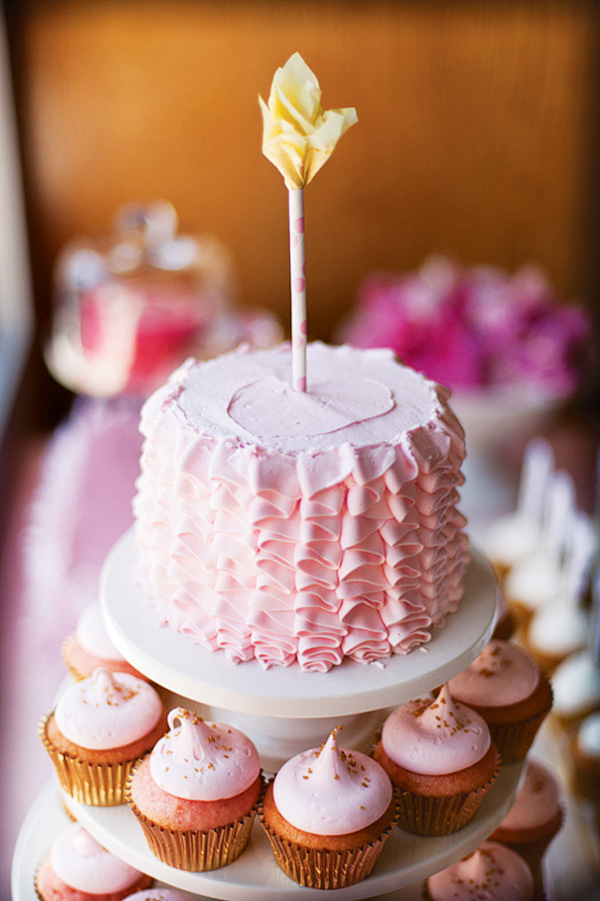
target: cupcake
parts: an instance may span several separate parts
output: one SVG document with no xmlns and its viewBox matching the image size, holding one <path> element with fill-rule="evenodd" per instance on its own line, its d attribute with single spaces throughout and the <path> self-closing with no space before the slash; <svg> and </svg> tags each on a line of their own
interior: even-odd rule
<svg viewBox="0 0 600 901">
<path fill-rule="evenodd" d="M 572 780 L 574 790 L 578 796 L 600 807 L 600 712 L 588 716 L 580 723 L 570 738 L 570 761 L 572 769 Z"/>
<path fill-rule="evenodd" d="M 585 648 L 590 628 L 589 618 L 584 606 L 584 599 L 589 583 L 590 569 L 597 542 L 595 531 L 589 518 L 575 511 L 571 516 L 568 525 L 570 535 L 563 566 L 564 572 L 559 594 L 556 599 L 536 611 L 530 621 L 524 637 L 525 644 L 542 669 L 547 673 L 552 673 L 557 666 L 570 655 Z"/>
<path fill-rule="evenodd" d="M 166 712 L 156 691 L 146 682 L 126 673 L 112 673 L 100 667 L 89 677 L 75 684 L 60 698 L 54 711 L 42 719 L 39 728 L 40 737 L 54 764 L 61 786 L 66 793 L 78 801 L 95 806 L 111 806 L 124 803 L 126 778 L 136 760 L 152 748 L 166 727 Z"/>
<path fill-rule="evenodd" d="M 569 657 L 557 667 L 552 675 L 553 703 L 550 720 L 561 730 L 569 731 L 588 715 L 600 710 L 600 669 L 589 650 L 584 650 Z"/>
<path fill-rule="evenodd" d="M 435 700 L 415 700 L 396 709 L 384 723 L 381 739 L 374 752 L 374 757 L 383 767 L 398 790 L 399 800 L 399 825 L 403 830 L 421 835 L 446 835 L 461 829 L 472 819 L 484 796 L 498 776 L 499 756 L 485 721 L 469 707 L 452 699 L 448 686 L 444 685 Z"/>
<path fill-rule="evenodd" d="M 533 901 L 535 894 L 535 880 L 530 868 L 518 854 L 509 848 L 493 841 L 487 841 L 466 857 L 427 879 L 424 894 L 426 901 L 471 901 L 478 898 L 484 898 L 488 901 Z"/>
<path fill-rule="evenodd" d="M 259 756 L 255 746 L 242 732 L 226 724 L 205 721 L 195 713 L 180 707 L 170 711 L 168 718 L 169 731 L 132 772 L 127 788 L 127 801 L 139 821 L 151 851 L 165 863 L 180 869 L 194 871 L 214 870 L 232 862 L 242 853 L 248 841 L 262 786 Z"/>
<path fill-rule="evenodd" d="M 48 855 L 42 861 L 35 875 L 35 886 L 38 897 L 43 901 L 121 901 L 140 890 L 149 889 L 154 880 L 130 866 L 104 848 L 78 823 L 72 823 L 63 830 L 55 840 Z"/>
<path fill-rule="evenodd" d="M 267 789 L 259 816 L 278 864 L 289 877 L 303 886 L 319 889 L 342 888 L 360 882 L 371 873 L 395 824 L 395 799 L 391 782 L 381 767 L 371 758 L 357 751 L 338 748 L 337 731 L 333 730 L 324 745 L 298 754 L 283 765 Z"/>
<path fill-rule="evenodd" d="M 515 619 L 518 629 L 526 631 L 533 616 L 537 610 L 557 599 L 561 577 L 561 570 L 557 561 L 544 550 L 539 551 L 515 565 L 504 581 L 504 589 L 508 606 Z"/>
<path fill-rule="evenodd" d="M 548 846 L 560 829 L 563 821 L 563 812 L 560 804 L 559 789 L 556 778 L 548 768 L 533 758 L 529 758 L 526 763 L 524 776 L 515 801 L 509 812 L 490 838 L 509 846 L 525 860 L 535 875 L 539 875 L 542 858 Z"/>
<path fill-rule="evenodd" d="M 582 608 L 559 596 L 556 600 L 546 605 L 535 613 L 529 623 L 524 639 L 524 644 L 543 672 L 551 675 L 560 663 L 572 654 L 584 649 L 587 643 L 589 627 L 587 614 Z"/>
<path fill-rule="evenodd" d="M 146 678 L 129 664 L 112 643 L 107 633 L 100 605 L 97 601 L 85 607 L 78 620 L 75 631 L 64 640 L 62 654 L 66 667 L 77 681 L 90 676 L 97 667 L 104 667 L 112 672 L 129 673 L 139 678 Z"/>
<path fill-rule="evenodd" d="M 473 663 L 451 680 L 449 684 L 452 695 L 455 699 L 475 710 L 487 723 L 493 740 L 500 753 L 503 763 L 507 764 L 525 757 L 542 722 L 552 707 L 552 690 L 548 679 L 525 650 L 513 643 L 492 639 Z"/>
</svg>

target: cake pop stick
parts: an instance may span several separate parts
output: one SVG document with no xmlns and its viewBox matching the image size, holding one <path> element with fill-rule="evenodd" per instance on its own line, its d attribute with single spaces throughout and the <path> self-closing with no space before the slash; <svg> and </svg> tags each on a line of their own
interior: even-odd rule
<svg viewBox="0 0 600 901">
<path fill-rule="evenodd" d="M 547 499 L 548 484 L 554 468 L 554 458 L 552 450 L 548 442 L 542 438 L 534 438 L 527 443 L 524 456 L 520 480 L 517 508 L 521 513 L 534 522 L 541 526 Z"/>
<path fill-rule="evenodd" d="M 302 391 L 307 391 L 306 368 L 306 347 L 307 333 L 304 222 L 304 199 L 303 190 L 331 155 L 339 139 L 358 119 L 353 108 L 324 111 L 321 105 L 321 92 L 318 80 L 299 54 L 295 53 L 275 74 L 267 105 L 259 96 L 259 101 L 263 117 L 263 153 L 278 169 L 283 176 L 289 195 L 290 270 L 291 282 L 292 314 L 293 388 Z"/>
</svg>

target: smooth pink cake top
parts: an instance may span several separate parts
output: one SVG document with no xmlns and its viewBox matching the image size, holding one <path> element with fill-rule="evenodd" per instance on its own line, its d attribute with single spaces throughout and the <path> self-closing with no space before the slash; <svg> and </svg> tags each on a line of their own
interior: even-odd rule
<svg viewBox="0 0 600 901">
<path fill-rule="evenodd" d="M 59 730 L 67 739 L 84 748 L 99 750 L 121 747 L 136 741 L 151 731 L 157 723 L 163 711 L 162 703 L 156 691 L 145 681 L 126 673 L 112 673 L 100 666 L 87 678 L 75 684 L 59 699 L 55 712 L 55 721 Z"/>
<path fill-rule="evenodd" d="M 559 806 L 559 790 L 557 781 L 551 771 L 536 760 L 529 758 L 526 764 L 525 775 L 514 804 L 501 824 L 502 829 L 530 829 L 546 823 L 554 817 Z"/>
<path fill-rule="evenodd" d="M 296 828 L 318 835 L 343 835 L 362 829 L 374 822 L 386 812 L 392 798 L 393 790 L 388 776 L 377 762 L 358 751 L 338 748 L 337 731 L 333 730 L 323 747 L 303 752 L 286 762 L 277 773 L 273 787 L 274 801 L 281 815 Z"/>
<path fill-rule="evenodd" d="M 155 745 L 150 758 L 150 769 L 152 777 L 158 786 L 170 795 L 189 800 L 211 801 L 234 797 L 249 788 L 256 780 L 260 771 L 260 762 L 257 749 L 248 737 L 233 727 L 222 723 L 205 721 L 194 712 L 179 707 L 170 711 L 168 716 L 169 732 Z"/>
<path fill-rule="evenodd" d="M 212 435 L 238 439 L 292 453 L 323 450 L 350 442 L 355 446 L 372 447 L 383 442 L 387 443 L 434 417 L 440 403 L 437 386 L 412 370 L 398 364 L 389 350 L 358 351 L 349 347 L 334 348 L 315 342 L 307 347 L 308 392 L 296 392 L 291 385 L 290 351 L 286 344 L 264 352 L 249 354 L 247 348 L 202 364 L 189 361 L 172 379 L 183 383 L 175 402 L 182 416 L 197 429 Z"/>
<path fill-rule="evenodd" d="M 530 696 L 536 688 L 539 682 L 540 675 L 538 666 L 528 653 L 514 643 L 493 638 L 472 664 L 448 682 L 453 696 L 467 705 L 497 707 L 515 704 Z"/>
<path fill-rule="evenodd" d="M 529 901 L 533 898 L 534 880 L 531 870 L 523 859 L 509 848 L 494 842 L 484 842 L 478 849 L 458 862 L 430 877 L 426 883 L 433 901 L 474 901 L 480 899 L 487 901 Z"/>
<path fill-rule="evenodd" d="M 477 763 L 488 751 L 491 741 L 488 726 L 480 716 L 468 707 L 452 699 L 448 686 L 444 684 L 436 700 L 418 699 L 398 708 L 387 718 L 382 731 L 382 745 L 389 758 L 411 772 L 433 775 L 442 775 L 456 772 Z"/>
<path fill-rule="evenodd" d="M 135 883 L 140 876 L 140 872 L 127 864 L 118 857 L 102 847 L 78 822 L 69 825 L 57 838 L 51 847 L 50 858 L 52 868 L 57 877 L 74 889 L 92 894 L 105 895 L 122 891 Z"/>
</svg>

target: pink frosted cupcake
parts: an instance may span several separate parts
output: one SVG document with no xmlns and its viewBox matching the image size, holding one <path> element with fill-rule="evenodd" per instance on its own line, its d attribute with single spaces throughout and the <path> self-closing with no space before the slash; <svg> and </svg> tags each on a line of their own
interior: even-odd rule
<svg viewBox="0 0 600 901">
<path fill-rule="evenodd" d="M 99 602 L 95 602 L 87 606 L 82 612 L 77 622 L 76 629 L 63 643 L 62 652 L 63 659 L 67 668 L 77 681 L 90 676 L 96 668 L 103 667 L 112 672 L 128 673 L 142 679 L 146 678 L 127 662 L 114 645 L 108 636 Z"/>
<path fill-rule="evenodd" d="M 101 668 L 94 671 L 92 676 L 75 684 L 60 698 L 54 711 L 42 719 L 39 728 L 40 737 L 54 765 L 61 785 L 67 794 L 79 801 L 96 806 L 111 806 L 125 803 L 125 784 L 133 764 L 154 745 L 166 727 L 166 712 L 158 694 L 147 682 L 125 673 L 112 674 L 108 670 Z"/>
<path fill-rule="evenodd" d="M 395 800 L 392 785 L 382 768 L 372 759 L 357 751 L 338 748 L 335 729 L 321 748 L 315 748 L 297 755 L 283 765 L 268 788 L 260 812 L 261 822 L 269 839 L 277 863 L 286 874 L 301 885 L 318 889 L 333 889 L 352 885 L 366 878 L 372 870 L 395 824 Z"/>
<path fill-rule="evenodd" d="M 473 663 L 448 682 L 454 698 L 477 712 L 487 723 L 493 740 L 499 750 L 503 763 L 507 764 L 525 758 L 539 728 L 552 706 L 552 689 L 549 681 L 529 654 L 515 643 L 492 639 Z"/>
<path fill-rule="evenodd" d="M 62 831 L 54 842 L 50 851 L 38 868 L 35 879 L 35 889 L 41 901 L 121 901 L 139 890 L 148 889 L 154 880 L 125 863 L 119 858 L 106 850 L 78 823 L 72 823 Z"/>
<path fill-rule="evenodd" d="M 168 717 L 169 731 L 132 772 L 127 788 L 127 800 L 141 825 L 150 848 L 163 862 L 180 869 L 195 871 L 213 870 L 231 863 L 242 853 L 248 841 L 262 786 L 259 756 L 254 744 L 240 731 L 225 724 L 205 721 L 196 714 L 180 707 L 171 711 Z"/>
<path fill-rule="evenodd" d="M 484 898 L 488 901 L 533 901 L 535 894 L 535 881 L 532 873 L 526 862 L 511 849 L 495 842 L 488 841 L 461 860 L 427 879 L 424 897 L 430 901 L 473 901 L 478 898 Z"/>
<path fill-rule="evenodd" d="M 435 700 L 415 700 L 396 709 L 384 723 L 381 740 L 375 749 L 374 756 L 388 774 L 399 795 L 399 826 L 406 831 L 422 835 L 446 835 L 461 829 L 471 820 L 484 797 L 498 775 L 499 756 L 485 721 L 469 707 L 454 701 L 446 684 Z"/>
<path fill-rule="evenodd" d="M 560 829 L 563 821 L 563 813 L 560 803 L 558 783 L 552 772 L 538 761 L 530 758 L 526 762 L 525 775 L 514 803 L 506 817 L 493 833 L 491 839 L 509 846 L 527 862 L 534 874 L 538 874 L 542 858 L 548 846 Z"/>
</svg>

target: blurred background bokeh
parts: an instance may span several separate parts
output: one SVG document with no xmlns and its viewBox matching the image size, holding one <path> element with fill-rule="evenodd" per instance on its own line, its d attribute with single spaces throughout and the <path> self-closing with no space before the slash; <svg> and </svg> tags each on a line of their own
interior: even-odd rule
<svg viewBox="0 0 600 901">
<path fill-rule="evenodd" d="M 129 204 L 168 201 L 177 214 L 182 235 L 213 235 L 227 252 L 235 277 L 234 306 L 240 317 L 261 309 L 289 335 L 289 273 L 286 193 L 280 176 L 262 155 L 258 94 L 267 97 L 275 69 L 297 50 L 320 79 L 324 108 L 355 106 L 359 119 L 306 192 L 308 339 L 334 340 L 355 310 L 361 284 L 378 271 L 399 275 L 420 270 L 433 253 L 466 268 L 482 265 L 513 273 L 532 263 L 541 270 L 559 304 L 580 305 L 590 319 L 590 345 L 595 349 L 600 321 L 600 5 L 594 0 L 305 0 L 301 3 L 255 0 L 3 0 L 0 9 L 0 173 L 0 481 L 3 623 L 20 614 L 19 536 L 44 460 L 58 426 L 76 411 L 74 386 L 46 363 L 57 303 L 57 268 L 65 248 L 109 234 L 117 211 Z M 594 513 L 593 475 L 600 430 L 598 362 L 593 360 L 551 428 L 556 463 L 574 476 L 580 507 Z M 52 470 L 54 496 L 45 498 L 44 529 L 65 528 L 55 501 L 69 472 Z M 485 441 L 490 436 L 489 404 L 466 410 Z M 516 411 L 511 407 L 494 417 L 493 428 L 505 432 Z M 512 450 L 513 473 L 518 473 L 525 435 Z M 2 685 L 8 684 L 14 651 L 3 663 Z M 539 423 L 527 409 L 523 417 L 530 430 Z M 37 759 L 25 749 L 21 767 Z M 36 578 L 44 590 L 44 570 Z"/>
<path fill-rule="evenodd" d="M 599 12 L 597 3 L 544 0 L 413 2 L 310 0 L 304 3 L 123 0 L 19 0 L 5 5 L 24 186 L 37 330 L 21 409 L 29 424 L 51 426 L 68 403 L 41 363 L 40 342 L 52 305 L 52 267 L 60 249 L 72 236 L 102 233 L 122 203 L 164 197 L 176 207 L 185 230 L 210 230 L 229 248 L 238 270 L 241 304 L 266 306 L 288 322 L 286 201 L 279 177 L 261 155 L 258 92 L 267 95 L 274 70 L 298 49 L 321 80 L 325 107 L 355 105 L 360 121 L 338 148 L 335 164 L 325 169 L 306 192 L 310 338 L 329 338 L 352 304 L 360 281 L 373 270 L 413 270 L 432 252 L 448 254 L 464 264 L 486 263 L 514 269 L 527 262 L 540 264 L 562 297 L 581 299 L 594 310 L 598 299 L 598 150 Z"/>
</svg>

